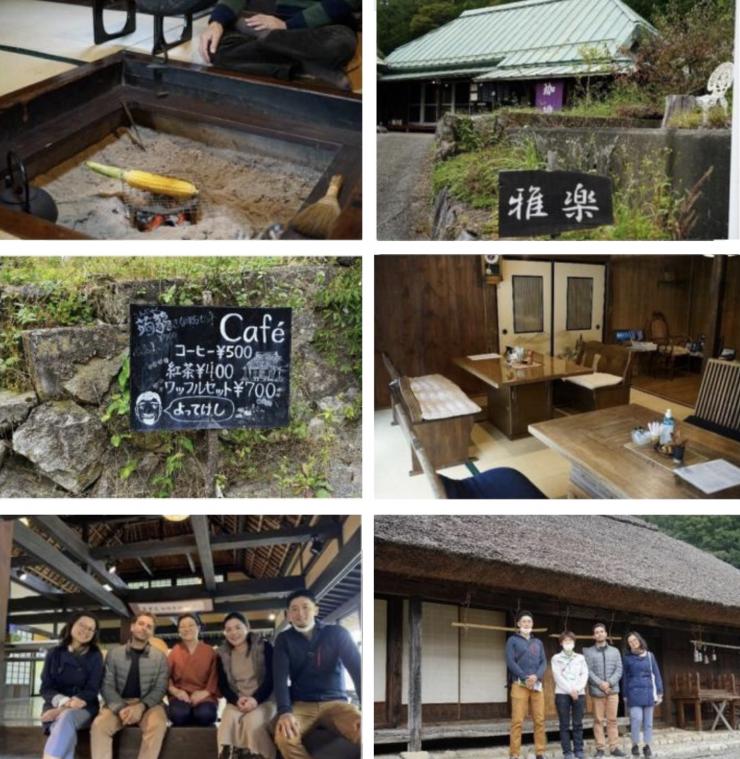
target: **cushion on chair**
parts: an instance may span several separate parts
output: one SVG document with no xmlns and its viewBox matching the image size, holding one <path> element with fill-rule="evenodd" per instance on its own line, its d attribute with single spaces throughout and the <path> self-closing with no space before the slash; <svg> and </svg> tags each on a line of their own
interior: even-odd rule
<svg viewBox="0 0 740 759">
<path fill-rule="evenodd" d="M 738 442 L 740 442 L 740 432 L 728 427 L 706 420 L 694 415 L 686 417 L 684 421 L 706 430 L 723 436 Z"/>
<path fill-rule="evenodd" d="M 606 373 L 596 372 L 590 375 L 584 375 L 566 378 L 565 381 L 584 387 L 590 390 L 616 385 L 622 382 L 623 377 Z"/>
<path fill-rule="evenodd" d="M 475 415 L 481 411 L 480 407 L 468 398 L 459 386 L 441 374 L 433 374 L 409 378 L 409 386 L 419 405 L 421 417 L 425 420 L 431 420 L 446 419 L 466 415 Z"/>
<path fill-rule="evenodd" d="M 461 480 L 457 480 L 439 475 L 449 499 L 545 499 L 546 497 L 527 477 L 515 469 L 507 467 L 498 467 Z"/>
</svg>

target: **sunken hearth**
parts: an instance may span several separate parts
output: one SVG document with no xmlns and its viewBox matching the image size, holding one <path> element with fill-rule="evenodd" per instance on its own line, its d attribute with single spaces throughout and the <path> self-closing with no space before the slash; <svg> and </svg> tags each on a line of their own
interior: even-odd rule
<svg viewBox="0 0 740 759">
<path fill-rule="evenodd" d="M 342 174 L 344 182 L 339 198 L 341 213 L 336 226 L 340 240 L 361 238 L 361 101 L 358 96 L 338 93 L 321 86 L 289 83 L 246 76 L 190 64 L 158 62 L 139 54 L 117 53 L 106 58 L 0 98 L 0 155 L 12 149 L 24 162 L 31 185 L 44 188 L 55 200 L 60 213 L 56 224 L 0 207 L 0 230 L 22 238 L 175 239 L 201 239 L 301 238 L 289 223 L 299 210 L 322 198 L 333 175 Z M 85 165 L 86 160 L 190 181 L 200 190 L 194 200 L 186 201 L 133 189 L 119 180 L 93 173 Z"/>
</svg>

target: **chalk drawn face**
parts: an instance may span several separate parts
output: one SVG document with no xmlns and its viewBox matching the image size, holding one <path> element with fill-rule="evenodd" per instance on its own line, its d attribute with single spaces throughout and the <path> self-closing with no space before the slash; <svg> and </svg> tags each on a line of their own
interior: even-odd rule
<svg viewBox="0 0 740 759">
<path fill-rule="evenodd" d="M 161 416 L 162 410 L 161 400 L 158 393 L 151 391 L 147 391 L 139 395 L 136 401 L 135 412 L 137 419 L 143 424 L 150 426 L 155 425 Z"/>
</svg>

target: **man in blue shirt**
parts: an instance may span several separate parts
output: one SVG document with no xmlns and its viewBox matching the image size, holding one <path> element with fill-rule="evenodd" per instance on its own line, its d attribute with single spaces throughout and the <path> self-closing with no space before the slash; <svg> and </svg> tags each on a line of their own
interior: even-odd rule
<svg viewBox="0 0 740 759">
<path fill-rule="evenodd" d="M 358 698 L 361 698 L 361 661 L 358 649 L 348 630 L 339 625 L 325 625 L 316 619 L 318 608 L 314 594 L 308 590 L 298 590 L 287 598 L 287 619 L 292 625 L 276 638 L 273 655 L 274 689 L 278 712 L 275 734 L 275 742 L 284 759 L 311 759 L 303 743 L 303 736 L 318 724 L 340 734 L 355 744 L 359 744 L 361 739 L 361 715 L 358 709 L 347 700 L 342 665 L 347 669 L 353 681 Z"/>
<path fill-rule="evenodd" d="M 509 754 L 512 759 L 518 759 L 521 748 L 522 726 L 529 710 L 534 724 L 534 734 L 536 759 L 543 759 L 546 746 L 545 716 L 543 682 L 547 662 L 542 642 L 532 636 L 533 624 L 532 614 L 527 611 L 520 611 L 516 618 L 517 633 L 508 638 L 506 645 L 506 658 L 509 680 L 511 687 L 511 710 L 510 747 Z"/>
</svg>

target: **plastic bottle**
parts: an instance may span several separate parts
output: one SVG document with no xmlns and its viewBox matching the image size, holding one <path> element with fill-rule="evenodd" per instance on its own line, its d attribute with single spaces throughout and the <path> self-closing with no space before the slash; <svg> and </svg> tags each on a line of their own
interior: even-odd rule
<svg viewBox="0 0 740 759">
<path fill-rule="evenodd" d="M 672 442 L 675 426 L 675 421 L 672 415 L 671 409 L 667 409 L 662 422 L 660 436 L 660 445 L 667 445 Z"/>
</svg>

